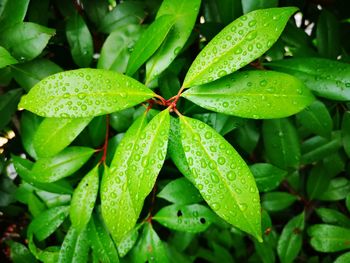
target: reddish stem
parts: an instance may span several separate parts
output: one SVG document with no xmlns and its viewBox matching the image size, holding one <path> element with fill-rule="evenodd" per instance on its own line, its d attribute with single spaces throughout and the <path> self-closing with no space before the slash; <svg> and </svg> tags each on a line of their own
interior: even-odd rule
<svg viewBox="0 0 350 263">
<path fill-rule="evenodd" d="M 103 154 L 101 158 L 100 163 L 105 163 L 105 162 L 107 155 L 108 144 L 109 134 L 109 130 L 110 116 L 108 115 L 106 115 L 106 131 L 104 144 L 101 150 L 103 149 Z"/>
</svg>

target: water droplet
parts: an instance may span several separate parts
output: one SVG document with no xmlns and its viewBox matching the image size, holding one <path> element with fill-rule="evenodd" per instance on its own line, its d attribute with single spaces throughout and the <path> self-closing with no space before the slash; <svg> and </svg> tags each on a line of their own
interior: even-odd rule
<svg viewBox="0 0 350 263">
<path fill-rule="evenodd" d="M 235 55 L 236 54 L 241 54 L 242 52 L 242 48 L 238 47 L 234 50 Z"/>
<path fill-rule="evenodd" d="M 232 181 L 236 179 L 236 175 L 233 171 L 229 171 L 227 175 L 227 178 Z"/>
<path fill-rule="evenodd" d="M 219 157 L 218 159 L 218 163 L 221 165 L 225 164 L 226 160 L 224 157 Z"/>
<path fill-rule="evenodd" d="M 249 206 L 245 203 L 240 203 L 239 206 L 242 211 L 246 211 L 248 207 Z"/>
<path fill-rule="evenodd" d="M 215 210 L 221 209 L 220 208 L 220 204 L 215 202 L 215 203 L 212 204 L 212 208 Z"/>
<path fill-rule="evenodd" d="M 248 25 L 251 27 L 253 27 L 257 22 L 257 21 L 253 19 L 254 20 L 249 21 Z"/>
<path fill-rule="evenodd" d="M 218 177 L 215 173 L 211 173 L 210 178 L 211 176 L 211 180 L 215 183 L 219 182 L 219 178 Z"/>
<path fill-rule="evenodd" d="M 252 31 L 246 35 L 246 39 L 250 41 L 256 38 L 257 36 L 257 32 L 256 31 Z"/>
<path fill-rule="evenodd" d="M 228 102 L 223 102 L 223 107 L 226 108 L 230 105 L 229 104 Z"/>
<path fill-rule="evenodd" d="M 220 70 L 218 73 L 218 77 L 222 77 L 228 74 L 227 73 L 225 70 Z"/>
<path fill-rule="evenodd" d="M 267 81 L 265 80 L 261 80 L 260 82 L 260 86 L 265 87 L 267 85 Z"/>
</svg>

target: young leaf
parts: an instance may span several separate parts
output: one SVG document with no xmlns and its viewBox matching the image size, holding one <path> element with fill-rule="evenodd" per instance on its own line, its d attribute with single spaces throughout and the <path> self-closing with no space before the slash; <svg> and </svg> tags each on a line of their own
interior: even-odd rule
<svg viewBox="0 0 350 263">
<path fill-rule="evenodd" d="M 34 234 L 36 238 L 40 241 L 41 241 L 45 239 L 53 233 L 63 222 L 68 215 L 69 213 L 69 206 L 58 206 L 49 209 L 37 216 L 30 224 L 28 228 L 28 235 L 33 234 Z"/>
<path fill-rule="evenodd" d="M 281 182 L 287 174 L 287 172 L 272 165 L 267 163 L 256 163 L 249 167 L 251 171 L 254 176 L 257 186 L 260 192 L 267 192 L 273 190 L 278 187 Z"/>
<path fill-rule="evenodd" d="M 26 22 L 24 23 L 18 23 L 12 26 L 7 28 L 1 32 L 0 39 L 0 44 L 10 52 L 12 56 L 21 61 L 30 60 L 38 56 L 43 50 L 46 46 L 49 40 L 55 33 L 54 29 L 47 28 L 37 24 Z"/>
<path fill-rule="evenodd" d="M 286 60 L 286 59 L 269 63 L 265 65 L 275 70 L 285 72 L 295 76 L 304 82 L 307 87 L 313 91 L 316 95 L 333 100 L 346 101 L 350 100 L 350 66 L 349 64 L 327 59 L 319 58 L 294 58 Z"/>
<path fill-rule="evenodd" d="M 41 123 L 36 132 L 34 136 L 33 143 L 35 151 L 38 157 L 48 157 L 53 156 L 58 153 L 70 144 L 80 133 L 88 124 L 91 120 L 91 118 L 78 118 L 72 119 L 64 118 L 46 118 Z"/>
<path fill-rule="evenodd" d="M 72 146 L 65 149 L 58 154 L 52 157 L 48 157 L 39 159 L 33 166 L 31 171 L 31 175 L 36 181 L 48 183 L 53 182 L 73 174 L 75 172 L 80 169 L 80 167 L 84 165 L 95 151 L 91 148 L 83 147 Z"/>
<path fill-rule="evenodd" d="M 72 262 L 79 263 L 83 263 L 88 262 L 89 243 L 86 230 L 83 231 L 79 233 L 75 228 L 71 226 L 68 232 L 65 237 L 60 250 L 59 257 L 57 262 L 60 263 Z"/>
<path fill-rule="evenodd" d="M 310 244 L 316 251 L 323 252 L 335 252 L 347 249 L 350 249 L 350 230 L 346 228 L 342 227 L 324 224 L 317 224 L 308 228 L 308 233 L 311 238 Z"/>
<path fill-rule="evenodd" d="M 304 220 L 305 217 L 304 212 L 299 215 L 293 218 L 285 225 L 283 229 L 280 237 L 278 241 L 277 250 L 278 255 L 280 259 L 281 263 L 292 263 L 299 253 L 302 245 L 302 235 L 301 235 L 305 225 Z"/>
<path fill-rule="evenodd" d="M 265 120 L 263 123 L 263 136 L 266 154 L 270 162 L 280 168 L 285 169 L 292 167 L 297 167 L 299 163 L 300 159 L 300 148 L 299 139 L 296 131 L 294 127 L 288 119 L 276 119 L 274 120 Z"/>
<path fill-rule="evenodd" d="M 268 211 L 280 211 L 285 209 L 291 205 L 297 200 L 297 196 L 284 192 L 271 192 L 264 194 L 264 195 L 262 199 L 262 207 Z"/>
<path fill-rule="evenodd" d="M 174 204 L 169 206 L 164 207 L 153 216 L 153 220 L 158 222 L 168 228 L 179 231 L 183 231 L 195 233 L 203 232 L 216 220 L 216 216 L 211 210 L 204 206 L 199 204 L 185 205 Z"/>
<path fill-rule="evenodd" d="M 182 145 L 191 174 L 190 180 L 200 192 L 205 200 L 215 212 L 225 220 L 235 226 L 261 240 L 260 211 L 260 207 L 258 191 L 253 177 L 248 167 L 244 161 L 229 143 L 212 128 L 200 121 L 183 116 L 180 117 L 181 137 Z"/>
<path fill-rule="evenodd" d="M 18 0 L 16 1 L 2 1 L 1 5 L 3 5 L 3 9 L 0 16 L 0 31 L 1 31 L 7 27 L 14 25 L 20 22 L 22 22 L 25 17 L 28 8 L 29 0 Z"/>
<path fill-rule="evenodd" d="M 146 66 L 146 82 L 149 83 L 167 68 L 180 52 L 190 35 L 195 23 L 200 6 L 202 0 L 194 0 L 190 1 L 184 0 L 164 0 L 159 9 L 157 15 L 157 19 L 165 15 L 170 15 L 175 17 L 175 23 L 164 42 L 157 51 L 147 63 Z"/>
<path fill-rule="evenodd" d="M 88 224 L 87 231 L 88 239 L 92 248 L 94 254 L 96 254 L 98 258 L 100 263 L 118 263 L 119 259 L 117 250 L 115 247 L 113 242 L 108 233 L 105 229 L 104 226 L 98 217 L 93 214 Z"/>
<path fill-rule="evenodd" d="M 133 79 L 115 72 L 99 69 L 78 69 L 55 74 L 46 78 L 34 86 L 27 95 L 23 96 L 19 104 L 19 108 L 24 108 L 42 116 L 49 117 L 87 117 L 107 114 L 112 112 L 121 110 L 135 105 L 154 96 L 153 92 L 142 84 Z"/>
<path fill-rule="evenodd" d="M 139 236 L 139 231 L 138 231 L 141 226 L 141 224 L 138 224 L 140 225 L 136 225 L 131 231 L 130 230 L 127 234 L 120 242 L 117 247 L 120 257 L 124 257 L 134 246 Z"/>
<path fill-rule="evenodd" d="M 265 119 L 286 117 L 299 112 L 313 101 L 313 96 L 303 83 L 296 78 L 289 75 L 271 71 L 246 71 L 241 73 L 235 74 L 204 85 L 191 88 L 182 94 L 182 96 L 204 108 L 214 111 L 246 118 Z"/>
<path fill-rule="evenodd" d="M 173 25 L 175 21 L 175 17 L 172 15 L 164 15 L 157 18 L 147 29 L 141 36 L 134 46 L 134 50 L 131 54 L 128 64 L 126 72 L 127 75 L 132 76 L 138 69 L 143 64 L 152 56 L 163 42 Z"/>
<path fill-rule="evenodd" d="M 87 26 L 84 21 L 84 19 L 80 16 L 78 12 L 75 12 L 72 16 L 68 18 L 66 26 L 66 34 L 67 38 L 71 51 L 72 56 L 74 61 L 78 66 L 83 67 L 88 67 L 92 61 L 93 55 L 93 42 L 91 34 Z"/>
<path fill-rule="evenodd" d="M 70 218 L 73 226 L 79 233 L 85 228 L 89 221 L 92 213 L 98 192 L 99 182 L 98 166 L 96 166 L 81 180 L 79 184 L 75 189 L 72 197 L 70 209 Z"/>
<path fill-rule="evenodd" d="M 14 58 L 11 55 L 6 49 L 0 46 L 0 69 L 6 67 L 6 66 L 18 63 L 18 61 Z"/>
<path fill-rule="evenodd" d="M 223 29 L 219 34 L 214 37 L 200 53 L 192 64 L 186 75 L 183 86 L 187 88 L 193 86 L 204 84 L 215 80 L 233 72 L 243 67 L 263 54 L 275 43 L 282 32 L 290 16 L 298 10 L 294 7 L 286 7 L 282 8 L 275 8 L 259 10 L 254 11 L 237 19 Z"/>
</svg>

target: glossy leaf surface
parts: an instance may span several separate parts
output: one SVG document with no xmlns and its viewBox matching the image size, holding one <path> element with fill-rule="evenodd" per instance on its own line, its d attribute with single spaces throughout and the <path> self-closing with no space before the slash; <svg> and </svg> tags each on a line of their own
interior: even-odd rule
<svg viewBox="0 0 350 263">
<path fill-rule="evenodd" d="M 46 118 L 41 123 L 36 132 L 34 136 L 33 143 L 35 151 L 38 157 L 48 157 L 53 156 L 58 153 L 70 144 L 80 133 L 88 124 L 91 120 L 91 118 L 76 118 L 72 119 L 64 118 Z"/>
<path fill-rule="evenodd" d="M 9 65 L 15 64 L 19 62 L 14 58 L 11 55 L 6 49 L 0 46 L 0 68 L 3 68 Z"/>
<path fill-rule="evenodd" d="M 280 211 L 287 208 L 288 207 L 294 203 L 297 199 L 297 197 L 291 194 L 284 192 L 270 192 L 265 194 L 262 198 L 262 207 L 268 211 L 271 212 L 276 211 Z"/>
<path fill-rule="evenodd" d="M 19 105 L 20 108 L 24 108 L 42 116 L 49 117 L 85 117 L 101 115 L 124 109 L 135 105 L 154 96 L 153 92 L 143 85 L 135 80 L 123 75 L 110 71 L 98 69 L 78 69 L 55 74 L 43 80 L 30 90 L 28 94 L 23 97 Z"/>
<path fill-rule="evenodd" d="M 185 78 L 183 86 L 188 87 L 204 84 L 215 80 L 233 72 L 243 67 L 263 54 L 274 44 L 282 32 L 288 20 L 293 13 L 298 10 L 294 7 L 286 7 L 284 8 L 276 8 L 257 10 L 239 18 L 227 26 L 217 35 L 212 39 L 196 58 L 192 64 Z"/>
<path fill-rule="evenodd" d="M 342 141 L 343 147 L 348 157 L 350 157 L 350 112 L 348 111 L 344 113 L 342 121 L 341 133 L 342 137 Z"/>
<path fill-rule="evenodd" d="M 338 257 L 337 258 L 334 262 L 335 263 L 346 263 L 350 261 L 350 252 L 346 252 L 348 253 L 345 253 L 342 255 Z"/>
<path fill-rule="evenodd" d="M 285 117 L 299 112 L 313 101 L 313 97 L 301 81 L 294 77 L 289 75 L 271 71 L 246 71 L 241 73 L 235 74 L 201 86 L 194 87 L 186 91 L 182 96 L 204 108 L 214 111 L 246 118 L 256 118 L 254 119 L 269 118 L 267 119 Z"/>
<path fill-rule="evenodd" d="M 260 212 L 260 207 L 258 191 L 253 177 L 247 165 L 230 144 L 224 139 L 213 129 L 200 121 L 183 116 L 180 117 L 181 139 L 187 162 L 191 172 L 191 180 L 202 195 L 204 199 L 216 213 L 228 222 L 249 233 L 261 241 Z"/>
<path fill-rule="evenodd" d="M 135 44 L 133 52 L 131 54 L 127 67 L 126 74 L 131 76 L 137 71 L 140 66 L 146 62 L 148 58 L 150 58 L 163 42 L 173 25 L 175 20 L 175 17 L 171 15 L 164 15 L 157 18 L 147 29 L 141 36 L 139 40 Z"/>
<path fill-rule="evenodd" d="M 53 182 L 70 175 L 77 171 L 82 166 L 85 164 L 94 152 L 92 148 L 84 147 L 73 146 L 65 149 L 58 154 L 52 157 L 40 158 L 33 166 L 31 173 L 34 179 L 40 182 L 47 182 L 45 183 Z"/>
<path fill-rule="evenodd" d="M 12 1 L 6 0 L 8 1 L 2 1 L 3 9 L 0 16 L 0 31 L 6 28 L 7 27 L 14 25 L 20 22 L 22 22 L 25 17 L 28 8 L 29 0 L 24 0 Z"/>
<path fill-rule="evenodd" d="M 83 178 L 75 189 L 72 197 L 70 209 L 70 217 L 73 227 L 80 232 L 85 228 L 89 221 L 93 210 L 98 192 L 99 185 L 99 181 L 98 166 L 96 166 Z"/>
<path fill-rule="evenodd" d="M 337 225 L 349 228 L 350 226 L 350 219 L 344 214 L 334 209 L 331 209 L 322 207 L 317 209 L 316 210 L 317 215 L 321 218 L 324 223 Z"/>
<path fill-rule="evenodd" d="M 258 188 L 260 192 L 267 192 L 273 190 L 278 187 L 281 182 L 287 174 L 287 171 L 280 169 L 279 168 L 267 163 L 255 163 L 249 167 L 255 179 Z"/>
</svg>

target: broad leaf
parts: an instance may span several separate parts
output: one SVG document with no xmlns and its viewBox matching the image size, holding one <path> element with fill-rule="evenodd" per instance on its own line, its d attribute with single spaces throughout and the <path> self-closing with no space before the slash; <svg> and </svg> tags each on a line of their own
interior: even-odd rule
<svg viewBox="0 0 350 263">
<path fill-rule="evenodd" d="M 270 192 L 265 194 L 264 194 L 262 198 L 261 204 L 263 208 L 270 212 L 276 211 L 280 211 L 285 209 L 291 205 L 297 200 L 297 196 L 284 192 Z"/>
<path fill-rule="evenodd" d="M 279 185 L 287 174 L 287 172 L 272 165 L 267 163 L 256 163 L 249 167 L 251 171 L 254 176 L 257 186 L 260 192 L 267 192 L 273 190 L 279 186 Z"/>
<path fill-rule="evenodd" d="M 102 115 L 127 108 L 135 105 L 154 96 L 153 92 L 142 84 L 133 79 L 123 75 L 110 71 L 98 69 L 78 69 L 55 74 L 46 78 L 34 86 L 27 95 L 23 96 L 19 105 L 20 108 L 24 108 L 42 116 L 49 117 L 85 117 Z"/>
<path fill-rule="evenodd" d="M 336 210 L 322 207 L 315 210 L 317 214 L 321 219 L 324 223 L 337 225 L 345 227 L 350 228 L 350 219 L 344 214 Z"/>
<path fill-rule="evenodd" d="M 19 62 L 14 58 L 11 55 L 6 49 L 0 46 L 0 68 L 3 68 L 9 65 L 15 64 Z"/>
<path fill-rule="evenodd" d="M 309 174 L 307 179 L 307 183 L 306 187 L 308 196 L 310 200 L 315 199 L 316 199 L 324 193 L 327 189 L 330 183 L 331 175 L 326 171 L 326 167 L 321 163 L 316 164 L 318 165 L 313 166 Z"/>
<path fill-rule="evenodd" d="M 14 25 L 20 22 L 22 22 L 25 17 L 28 8 L 29 0 L 20 0 L 14 1 L 8 0 L 6 1 L 2 1 L 1 5 L 4 5 L 3 9 L 0 16 L 0 31 L 1 31 L 7 27 Z"/>
<path fill-rule="evenodd" d="M 184 0 L 164 0 L 157 14 L 157 19 L 165 15 L 170 15 L 175 16 L 175 22 L 165 41 L 150 60 L 146 63 L 146 82 L 148 83 L 154 79 L 168 67 L 181 51 L 190 35 L 195 23 L 200 6 L 202 0 L 194 0 L 190 1 Z"/>
<path fill-rule="evenodd" d="M 36 262 L 35 258 L 33 256 L 30 252 L 27 247 L 20 243 L 10 240 L 8 243 L 11 252 L 10 255 L 12 262 L 17 263 L 29 263 Z"/>
<path fill-rule="evenodd" d="M 307 87 L 313 91 L 317 95 L 329 99 L 342 101 L 346 101 L 350 100 L 350 65 L 348 64 L 332 60 L 317 58 L 294 58 L 286 60 L 274 61 L 265 65 L 275 70 L 285 72 L 293 75 L 303 81 Z"/>
<path fill-rule="evenodd" d="M 54 155 L 58 153 L 70 144 L 80 133 L 88 124 L 91 120 L 91 118 L 78 118 L 72 119 L 64 118 L 46 118 L 41 123 L 36 132 L 34 136 L 33 143 L 35 151 L 38 157 L 49 157 Z"/>
<path fill-rule="evenodd" d="M 58 154 L 52 157 L 40 158 L 33 166 L 31 171 L 31 175 L 36 181 L 48 183 L 56 181 L 67 176 L 71 175 L 82 167 L 88 160 L 95 151 L 91 148 L 83 147 L 72 146 L 65 149 Z"/>
<path fill-rule="evenodd" d="M 0 35 L 0 44 L 4 47 L 10 52 L 12 56 L 21 61 L 30 60 L 38 56 L 43 50 L 46 46 L 49 40 L 55 33 L 54 29 L 47 28 L 40 25 L 28 22 L 23 23 L 18 23 L 12 26 L 5 29 Z"/>
<path fill-rule="evenodd" d="M 262 55 L 275 43 L 283 30 L 288 20 L 293 13 L 298 9 L 294 7 L 285 7 L 283 8 L 275 8 L 259 10 L 254 11 L 237 19 L 227 26 L 217 35 L 212 39 L 196 58 L 189 69 L 185 78 L 183 86 L 187 88 L 193 86 L 204 84 L 215 80 L 233 72 L 241 68 Z"/>
<path fill-rule="evenodd" d="M 142 225 L 142 223 L 137 225 L 131 230 L 127 234 L 121 241 L 118 245 L 117 249 L 120 256 L 120 257 L 124 257 L 134 246 L 138 239 L 139 235 L 139 229 Z"/>
<path fill-rule="evenodd" d="M 318 224 L 312 226 L 308 228 L 308 233 L 311 237 L 310 245 L 317 251 L 322 252 L 335 252 L 347 249 L 350 249 L 350 230 L 347 228 L 336 226 L 324 224 Z"/>
<path fill-rule="evenodd" d="M 83 18 L 82 18 L 77 11 L 72 16 L 68 18 L 66 26 L 66 34 L 67 38 L 71 51 L 72 56 L 74 61 L 78 66 L 83 67 L 88 67 L 92 61 L 93 55 L 93 42 L 91 34 Z"/>
<path fill-rule="evenodd" d="M 68 215 L 69 213 L 69 207 L 67 206 L 57 206 L 59 207 L 54 207 L 45 211 L 35 218 L 31 223 L 28 228 L 28 235 L 32 234 L 33 233 L 38 240 L 41 241 L 45 239 L 53 233 L 63 222 Z"/>
<path fill-rule="evenodd" d="M 266 118 L 279 118 L 289 116 L 300 111 L 312 102 L 313 96 L 303 83 L 296 78 L 289 75 L 271 71 L 247 71 L 232 75 L 204 85 L 191 88 L 181 95 L 204 108 L 214 111 L 246 118 L 253 118 L 257 119 Z"/>
<path fill-rule="evenodd" d="M 226 221 L 261 240 L 260 213 L 260 207 L 258 191 L 253 177 L 248 167 L 244 161 L 229 143 L 223 138 L 212 128 L 200 121 L 183 116 L 180 117 L 181 133 L 181 139 L 187 162 L 191 172 L 191 177 L 189 179 L 201 193 L 204 199 L 214 211 Z"/>
<path fill-rule="evenodd" d="M 77 263 L 83 263 L 88 262 L 89 243 L 86 230 L 85 230 L 80 233 L 75 229 L 71 226 L 68 232 L 65 237 L 60 250 L 59 257 L 57 262 L 60 263 L 72 262 Z"/>
<path fill-rule="evenodd" d="M 72 197 L 70 209 L 70 217 L 73 227 L 80 232 L 85 228 L 89 221 L 92 213 L 98 192 L 99 185 L 99 181 L 98 166 L 96 166 L 83 178 L 75 189 Z"/>
<path fill-rule="evenodd" d="M 335 201 L 345 199 L 348 194 L 350 191 L 350 184 L 349 180 L 343 177 L 338 177 L 333 179 L 332 179 L 329 184 L 327 189 L 319 196 L 318 197 L 319 200 L 330 201 Z"/>
<path fill-rule="evenodd" d="M 35 159 L 37 159 L 37 156 L 34 149 L 33 140 L 35 134 L 43 118 L 40 117 L 25 110 L 22 114 L 20 124 L 21 139 L 23 147 L 29 155 Z"/>
<path fill-rule="evenodd" d="M 175 20 L 175 17 L 171 15 L 163 15 L 155 20 L 147 29 L 141 36 L 134 46 L 134 50 L 131 54 L 127 67 L 126 74 L 132 76 L 139 68 L 141 66 L 150 58 L 163 42 L 173 25 Z"/>
<path fill-rule="evenodd" d="M 153 216 L 153 220 L 158 222 L 164 226 L 171 229 L 179 231 L 183 231 L 196 233 L 205 231 L 216 219 L 216 216 L 211 210 L 204 206 L 199 204 L 185 205 L 174 204 L 169 206 L 164 207 Z"/>
<path fill-rule="evenodd" d="M 348 263 L 350 260 L 350 252 L 347 252 L 347 253 L 340 255 L 342 256 L 337 257 L 335 261 L 333 262 L 336 263 Z"/>
</svg>

